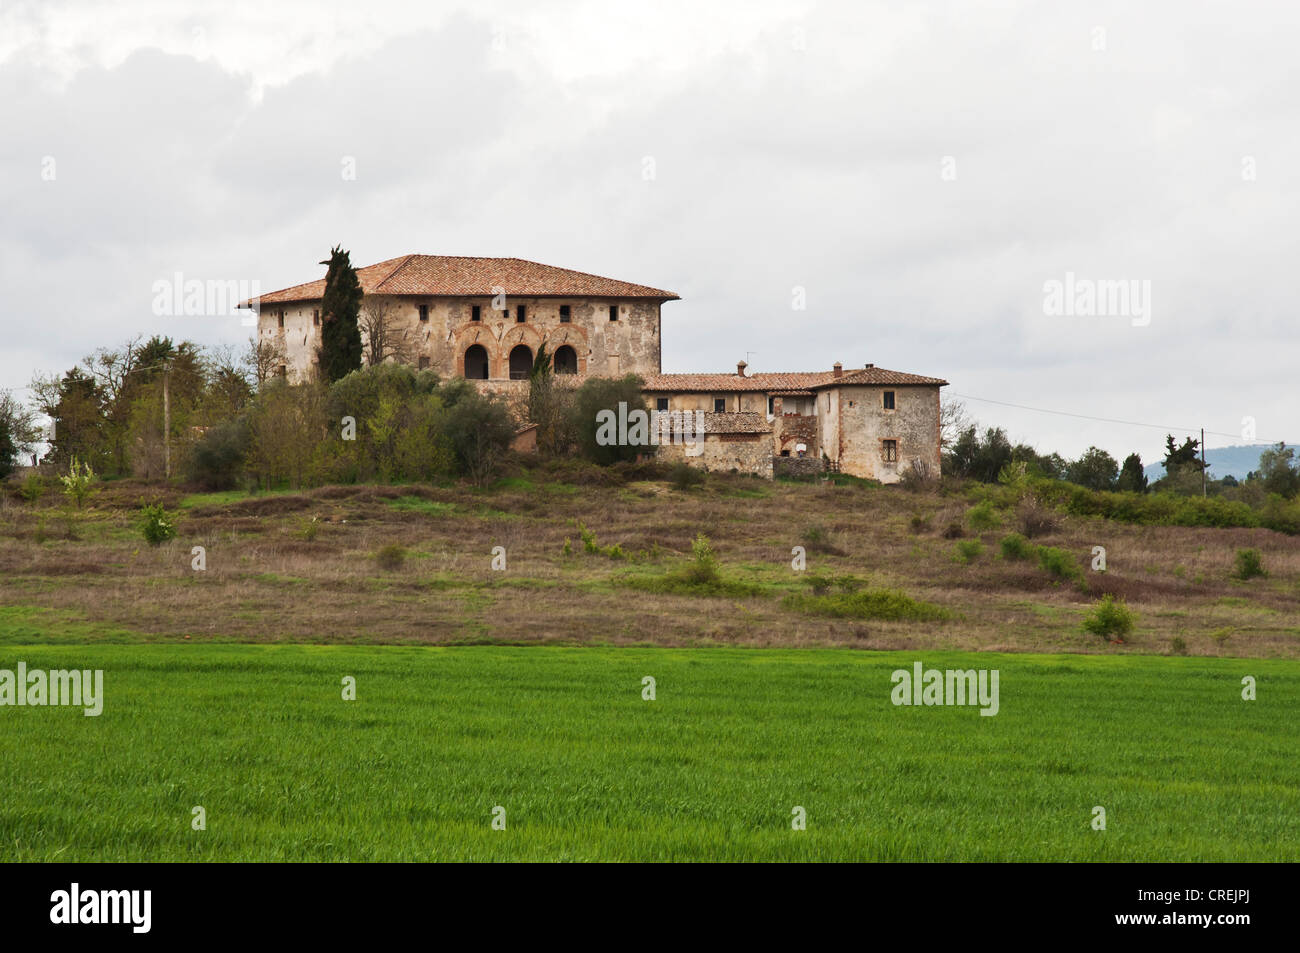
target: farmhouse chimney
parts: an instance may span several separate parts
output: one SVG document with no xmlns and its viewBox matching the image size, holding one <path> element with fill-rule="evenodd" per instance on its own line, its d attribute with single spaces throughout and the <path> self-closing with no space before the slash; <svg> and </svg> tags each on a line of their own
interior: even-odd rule
<svg viewBox="0 0 1300 953">
<path fill-rule="evenodd" d="M 871 369 L 875 367 L 874 363 L 866 363 L 865 365 L 865 369 Z"/>
<path fill-rule="evenodd" d="M 742 378 L 745 377 L 745 372 L 747 365 L 746 361 L 741 360 L 737 365 L 737 375 Z"/>
<path fill-rule="evenodd" d="M 833 364 L 833 377 L 837 379 L 842 377 L 842 364 L 838 361 Z"/>
</svg>

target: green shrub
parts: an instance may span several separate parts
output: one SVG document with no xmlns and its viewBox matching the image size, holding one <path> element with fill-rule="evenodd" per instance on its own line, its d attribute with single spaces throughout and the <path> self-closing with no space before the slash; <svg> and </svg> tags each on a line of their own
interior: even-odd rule
<svg viewBox="0 0 1300 953">
<path fill-rule="evenodd" d="M 151 545 L 156 546 L 175 537 L 176 532 L 173 518 L 167 514 L 162 503 L 144 505 L 141 510 L 141 527 L 144 537 Z"/>
<path fill-rule="evenodd" d="M 967 523 L 973 531 L 980 532 L 997 528 L 1001 523 L 1001 519 L 990 501 L 987 500 L 971 508 L 966 515 Z"/>
<path fill-rule="evenodd" d="M 595 554 L 599 553 L 599 547 L 595 533 L 587 528 L 581 521 L 578 525 L 579 532 L 583 545 L 584 551 L 589 554 Z"/>
<path fill-rule="evenodd" d="M 983 549 L 982 543 L 978 539 L 960 540 L 956 545 L 953 558 L 958 563 L 966 564 L 977 558 L 981 553 Z"/>
<path fill-rule="evenodd" d="M 942 536 L 947 539 L 959 539 L 965 536 L 963 528 L 959 522 L 954 521 L 949 523 L 947 527 L 943 530 Z"/>
<path fill-rule="evenodd" d="M 404 562 L 406 555 L 406 551 L 402 546 L 395 544 L 387 544 L 376 553 L 376 561 L 382 570 L 393 571 L 400 569 Z"/>
<path fill-rule="evenodd" d="M 930 518 L 919 514 L 914 514 L 910 519 L 909 527 L 912 533 L 917 534 L 927 531 L 930 527 Z"/>
<path fill-rule="evenodd" d="M 319 532 L 319 522 L 315 516 L 310 519 L 305 519 L 301 521 L 298 535 L 303 541 L 311 542 L 315 540 Z"/>
<path fill-rule="evenodd" d="M 691 562 L 683 568 L 659 577 L 627 576 L 619 578 L 617 582 L 628 587 L 650 592 L 702 596 L 724 596 L 741 597 L 766 595 L 766 589 L 761 585 L 729 580 L 723 576 L 709 540 L 702 534 L 698 534 L 692 545 L 693 557 Z"/>
<path fill-rule="evenodd" d="M 1171 649 L 1174 654 L 1183 655 L 1187 655 L 1187 643 L 1181 636 L 1174 636 L 1171 640 Z"/>
<path fill-rule="evenodd" d="M 1122 599 L 1117 601 L 1112 595 L 1108 594 L 1102 597 L 1083 621 L 1083 629 L 1102 638 L 1116 637 L 1120 641 L 1133 630 L 1135 618 Z"/>
<path fill-rule="evenodd" d="M 625 405 L 624 415 L 630 415 L 633 410 L 646 410 L 646 400 L 642 389 L 643 381 L 633 374 L 619 379 L 596 377 L 589 377 L 575 392 L 570 406 L 571 426 L 579 452 L 593 462 L 607 466 L 621 460 L 631 461 L 648 448 L 630 443 L 617 443 L 616 435 L 620 404 Z M 627 417 L 630 431 L 633 422 Z"/>
<path fill-rule="evenodd" d="M 704 471 L 687 463 L 679 461 L 672 466 L 669 473 L 669 480 L 675 489 L 686 491 L 703 484 L 706 480 L 706 475 Z"/>
<path fill-rule="evenodd" d="M 566 557 L 572 556 L 572 546 L 570 538 L 566 537 L 564 541 L 562 553 Z"/>
<path fill-rule="evenodd" d="M 90 494 L 96 475 L 88 462 L 80 461 L 75 456 L 70 463 L 69 473 L 60 478 L 63 485 L 63 493 L 81 509 Z"/>
<path fill-rule="evenodd" d="M 1138 525 L 1170 525 L 1204 527 L 1264 527 L 1292 535 L 1300 534 L 1300 500 L 1288 500 L 1272 495 L 1257 511 L 1245 502 L 1217 497 L 1183 496 L 1163 491 L 1144 493 L 1089 490 L 1083 487 L 1057 480 L 1035 480 L 1033 484 L 1033 493 L 1044 502 L 1071 515 L 1090 517 L 1095 516 Z"/>
<path fill-rule="evenodd" d="M 819 596 L 799 593 L 788 595 L 781 601 L 784 608 L 805 613 L 838 618 L 852 618 L 900 621 L 939 621 L 949 618 L 951 614 L 941 607 L 914 600 L 898 590 L 871 589 L 863 591 Z"/>
<path fill-rule="evenodd" d="M 829 593 L 833 585 L 833 580 L 830 576 L 822 574 L 807 574 L 804 578 L 804 582 L 809 586 L 814 594 L 820 596 Z"/>
<path fill-rule="evenodd" d="M 27 502 L 34 503 L 42 497 L 46 489 L 46 483 L 40 475 L 34 472 L 29 472 L 24 479 L 18 490 L 19 496 Z"/>
<path fill-rule="evenodd" d="M 699 533 L 692 544 L 693 561 L 684 572 L 685 579 L 690 583 L 705 585 L 716 584 L 719 580 L 719 568 L 715 554 L 707 537 Z"/>
<path fill-rule="evenodd" d="M 1267 571 L 1263 568 L 1261 555 L 1258 549 L 1239 549 L 1236 553 L 1235 561 L 1236 567 L 1233 574 L 1237 579 L 1246 580 L 1257 577 L 1264 577 L 1268 575 Z"/>
<path fill-rule="evenodd" d="M 1041 546 L 1036 549 L 1040 567 L 1053 576 L 1062 579 L 1075 579 L 1082 578 L 1082 574 L 1073 554 L 1065 550 L 1052 547 Z"/>
<path fill-rule="evenodd" d="M 189 479 L 205 490 L 216 491 L 232 489 L 238 486 L 244 470 L 251 439 L 251 432 L 245 419 L 240 418 L 222 422 L 208 429 L 194 446 L 189 461 L 188 471 Z"/>
<path fill-rule="evenodd" d="M 1003 538 L 1000 544 L 1001 554 L 1004 559 L 1013 560 L 1026 560 L 1032 558 L 1036 547 L 1029 543 L 1025 537 L 1018 533 L 1011 533 Z"/>
</svg>

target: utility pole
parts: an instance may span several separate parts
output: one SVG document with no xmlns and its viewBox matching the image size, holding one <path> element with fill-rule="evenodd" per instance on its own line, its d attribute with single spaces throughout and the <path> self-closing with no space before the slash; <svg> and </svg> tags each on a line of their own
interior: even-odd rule
<svg viewBox="0 0 1300 953">
<path fill-rule="evenodd" d="M 1202 483 L 1203 497 L 1207 496 L 1205 449 L 1204 429 L 1201 427 L 1201 440 L 1200 444 L 1202 469 Z"/>
<path fill-rule="evenodd" d="M 165 478 L 170 481 L 171 473 L 170 435 L 171 424 L 169 388 L 170 365 L 164 365 L 163 390 L 164 430 L 163 438 L 164 448 L 164 464 Z"/>
</svg>

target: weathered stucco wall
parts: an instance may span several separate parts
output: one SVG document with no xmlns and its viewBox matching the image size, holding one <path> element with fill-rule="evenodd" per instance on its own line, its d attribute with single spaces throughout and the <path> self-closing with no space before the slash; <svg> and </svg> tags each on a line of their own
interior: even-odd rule
<svg viewBox="0 0 1300 953">
<path fill-rule="evenodd" d="M 725 412 L 731 413 L 741 412 L 767 414 L 767 395 L 760 392 L 740 392 L 720 390 L 715 392 L 679 392 L 647 391 L 646 395 L 651 407 L 656 407 L 658 398 L 669 398 L 669 410 L 693 411 L 698 410 L 713 413 L 715 409 L 715 399 L 726 400 Z"/>
<path fill-rule="evenodd" d="M 888 386 L 853 386 L 834 388 L 821 399 L 830 398 L 835 412 L 834 427 L 824 426 L 833 421 L 823 412 L 823 448 L 830 459 L 839 463 L 842 472 L 887 483 L 897 482 L 915 460 L 922 460 L 935 475 L 939 472 L 939 388 L 935 386 Z M 897 460 L 891 463 L 885 460 L 885 440 L 897 441 Z M 894 410 L 884 408 L 885 391 L 894 392 Z"/>
<path fill-rule="evenodd" d="M 430 367 L 446 378 L 465 374 L 465 351 L 476 343 L 488 352 L 489 380 L 509 381 L 509 352 L 518 345 L 527 346 L 534 356 L 542 342 L 553 355 L 561 346 L 570 345 L 577 355 L 577 379 L 593 376 L 651 375 L 660 373 L 660 304 L 656 301 L 603 299 L 506 297 L 507 312 L 492 309 L 493 298 L 378 297 L 391 303 L 394 322 L 407 331 L 414 364 L 427 357 Z M 266 306 L 259 316 L 259 333 L 264 340 L 279 340 L 288 356 L 287 375 L 294 381 L 305 379 L 314 364 L 321 333 L 312 316 L 320 311 L 319 300 L 299 303 Z M 560 310 L 566 304 L 570 310 L 570 321 L 562 324 Z M 420 305 L 427 306 L 428 321 L 420 321 Z M 517 321 L 517 307 L 525 307 L 525 322 Z M 618 320 L 610 320 L 609 307 L 618 307 Z M 473 306 L 480 308 L 480 321 L 472 321 Z"/>
</svg>

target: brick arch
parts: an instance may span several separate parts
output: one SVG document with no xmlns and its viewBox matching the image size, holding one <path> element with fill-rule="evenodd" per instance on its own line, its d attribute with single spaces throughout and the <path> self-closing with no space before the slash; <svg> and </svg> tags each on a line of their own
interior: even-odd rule
<svg viewBox="0 0 1300 953">
<path fill-rule="evenodd" d="M 542 334 L 534 327 L 527 324 L 516 324 L 511 326 L 503 333 L 500 343 L 500 349 L 502 353 L 508 353 L 510 349 L 520 343 L 525 344 L 535 353 L 544 340 Z"/>
<path fill-rule="evenodd" d="M 498 343 L 488 327 L 470 327 L 464 328 L 454 336 L 456 372 L 461 376 L 465 377 L 465 355 L 470 346 L 477 344 L 485 349 L 488 356 L 489 378 L 495 377 L 500 361 Z"/>
<path fill-rule="evenodd" d="M 573 348 L 577 357 L 577 377 L 584 377 L 587 371 L 588 357 L 590 351 L 587 329 L 579 326 L 567 325 L 552 329 L 545 339 L 546 348 L 553 356 L 561 347 L 566 345 Z"/>
<path fill-rule="evenodd" d="M 534 327 L 526 324 L 515 324 L 507 327 L 501 335 L 494 365 L 496 372 L 493 376 L 506 379 L 510 379 L 510 355 L 514 348 L 521 344 L 527 346 L 535 359 L 539 347 L 543 340 L 542 334 Z"/>
</svg>

